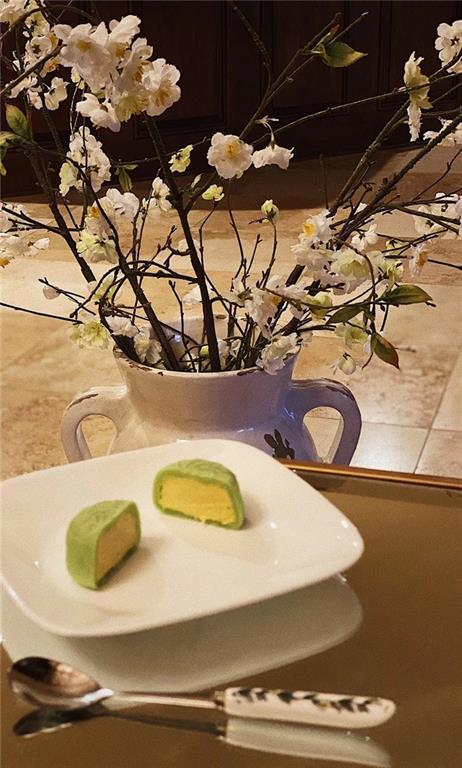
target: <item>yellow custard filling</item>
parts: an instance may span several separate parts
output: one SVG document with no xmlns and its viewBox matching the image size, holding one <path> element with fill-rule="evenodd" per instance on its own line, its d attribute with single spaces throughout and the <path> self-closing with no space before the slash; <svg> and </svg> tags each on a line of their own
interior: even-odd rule
<svg viewBox="0 0 462 768">
<path fill-rule="evenodd" d="M 170 477 L 165 477 L 162 484 L 161 495 L 161 503 L 164 508 L 171 509 L 187 516 L 196 518 L 202 521 L 209 521 L 218 522 L 225 525 L 233 522 L 235 518 L 235 511 L 227 490 L 209 483 L 204 483 L 192 478 Z"/>
</svg>

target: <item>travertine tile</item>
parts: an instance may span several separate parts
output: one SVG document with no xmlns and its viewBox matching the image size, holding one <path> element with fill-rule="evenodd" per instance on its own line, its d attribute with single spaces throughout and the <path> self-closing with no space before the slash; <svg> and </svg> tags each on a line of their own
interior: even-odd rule
<svg viewBox="0 0 462 768">
<path fill-rule="evenodd" d="M 363 426 L 358 446 L 351 462 L 352 466 L 407 472 L 415 471 L 418 459 L 428 433 L 426 428 L 396 426 L 385 424 L 366 423 Z"/>
<path fill-rule="evenodd" d="M 400 371 L 374 358 L 364 370 L 358 369 L 351 377 L 331 370 L 330 364 L 341 352 L 341 345 L 336 337 L 318 336 L 302 352 L 295 372 L 296 378 L 330 378 L 341 382 L 351 390 L 357 399 L 364 421 L 377 423 L 430 428 L 447 381 L 457 356 L 457 349 L 439 348 L 437 358 L 437 365 L 435 365 L 435 349 L 431 346 L 418 349 L 400 349 Z"/>
<path fill-rule="evenodd" d="M 408 427 L 363 422 L 360 438 L 351 463 L 352 466 L 408 472 L 414 471 L 428 432 L 426 428 Z M 306 423 L 313 438 L 319 454 L 324 458 L 327 454 L 335 436 L 339 420 L 332 418 L 321 418 L 314 416 L 307 416 Z"/>
<path fill-rule="evenodd" d="M 57 329 L 57 325 L 55 321 L 44 318 L 38 319 L 36 316 L 24 313 L 18 313 L 11 311 L 0 311 L 0 359 L 2 368 L 4 368 L 16 359 L 25 355 L 29 350 L 32 351 L 37 345 L 40 338 L 49 338 Z M 38 332 L 38 321 L 40 324 L 40 332 Z"/>
<path fill-rule="evenodd" d="M 429 307 L 424 304 L 410 305 L 392 309 L 385 329 L 383 333 L 397 347 L 415 349 L 419 355 L 423 348 L 431 349 L 434 356 L 434 364 L 437 364 L 441 347 L 459 349 L 462 345 L 461 289 L 457 286 L 423 285 L 424 290 L 428 292 L 437 306 Z"/>
<path fill-rule="evenodd" d="M 65 407 L 67 400 L 66 395 L 52 394 L 37 391 L 27 404 L 22 403 L 17 406 L 10 406 L 2 419 L 3 433 L 1 471 L 2 479 L 41 469 L 66 463 L 66 458 L 59 440 L 59 427 L 61 415 Z"/>
<path fill-rule="evenodd" d="M 452 372 L 432 426 L 436 429 L 462 430 L 462 353 L 461 353 Z"/>
<path fill-rule="evenodd" d="M 430 432 L 424 447 L 416 469 L 417 473 L 456 477 L 462 478 L 462 431 L 438 430 L 433 429 Z"/>
<path fill-rule="evenodd" d="M 110 350 L 87 349 L 81 350 L 69 340 L 66 333 L 58 330 L 51 340 L 37 345 L 35 349 L 17 359 L 5 369 L 2 375 L 2 382 L 7 391 L 14 392 L 20 382 L 26 380 L 33 383 L 37 390 L 46 391 L 51 395 L 60 395 L 66 392 L 67 402 L 75 394 L 92 386 L 103 385 L 120 384 L 120 377 Z"/>
</svg>

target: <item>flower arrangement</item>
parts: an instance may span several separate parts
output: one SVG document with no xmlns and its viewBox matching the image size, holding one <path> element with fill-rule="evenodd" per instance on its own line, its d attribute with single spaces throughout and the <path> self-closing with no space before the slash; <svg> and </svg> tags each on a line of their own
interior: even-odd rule
<svg viewBox="0 0 462 768">
<path fill-rule="evenodd" d="M 15 32 L 17 44 L 13 59 L 4 62 L 13 74 L 1 91 L 6 100 L 7 130 L 0 133 L 1 173 L 5 175 L 8 151 L 13 147 L 25 153 L 49 204 L 54 223 L 45 225 L 29 214 L 25 206 L 4 202 L 0 210 L 0 263 L 3 268 L 17 255 L 31 255 L 48 246 L 48 238 L 34 235 L 46 229 L 65 240 L 88 285 L 87 295 L 76 295 L 44 280 L 43 295 L 51 301 L 61 294 L 70 300 L 69 316 L 59 318 L 72 324 L 71 339 L 82 347 L 107 347 L 110 337 L 128 358 L 148 366 L 186 372 L 237 371 L 257 366 L 272 375 L 282 368 L 316 329 L 334 331 L 343 341 L 345 350 L 334 366 L 348 374 L 375 356 L 398 367 L 398 352 L 382 333 L 391 307 L 417 303 L 432 305 L 431 297 L 418 286 L 402 283 L 404 259 L 415 277 L 431 257 L 432 242 L 439 237 L 462 238 L 462 199 L 457 190 L 440 193 L 438 185 L 449 176 L 454 157 L 438 181 L 408 201 L 396 194 L 397 185 L 421 159 L 436 147 L 462 145 L 462 111 L 439 112 L 438 102 L 462 85 L 462 21 L 439 25 L 435 44 L 442 66 L 430 75 L 422 71 L 422 59 L 413 52 L 404 66 L 403 86 L 385 94 L 325 110 L 279 126 L 269 113 L 274 96 L 311 64 L 339 68 L 353 65 L 366 54 L 353 50 L 344 40 L 354 23 L 342 30 L 337 17 L 297 51 L 278 76 L 274 76 L 268 51 L 238 6 L 230 2 L 261 54 L 267 77 L 265 94 L 239 135 L 214 134 L 208 141 L 207 161 L 210 170 L 188 182 L 183 180 L 197 146 L 189 145 L 168 154 L 156 119 L 181 98 L 180 73 L 174 65 L 153 57 L 153 49 L 140 34 L 140 20 L 131 14 L 109 24 L 97 23 L 70 3 L 70 10 L 85 17 L 73 26 L 59 22 L 59 7 L 44 0 L 1 0 L 0 21 L 8 25 L 2 36 Z M 278 144 L 285 130 L 346 107 L 399 96 L 402 102 L 366 151 L 331 205 L 304 221 L 292 247 L 293 267 L 288 276 L 277 275 L 278 218 L 282 215 L 273 199 L 266 199 L 251 226 L 257 228 L 253 252 L 245 250 L 230 204 L 230 192 L 248 170 L 274 164 L 284 172 L 294 157 L 294 150 Z M 137 162 L 112 161 L 104 149 L 104 138 L 134 116 L 146 122 L 158 170 L 146 198 L 133 194 L 130 174 Z M 234 274 L 229 290 L 220 293 L 207 269 L 207 223 L 220 206 L 227 208 L 238 249 Z M 383 143 L 405 121 L 409 126 L 411 143 L 423 136 L 423 145 L 393 176 L 380 183 L 368 182 L 372 159 Z M 173 327 L 162 322 L 144 287 L 154 278 L 176 298 L 179 319 Z M 414 219 L 415 235 L 396 238 L 389 229 L 389 214 L 397 209 Z M 55 144 L 50 150 L 34 140 L 31 117 L 33 110 L 41 110 Z M 144 237 L 146 222 L 171 221 L 168 236 L 154 248 Z M 69 102 L 70 132 L 65 144 L 54 123 L 53 114 L 64 100 Z M 262 242 L 270 244 L 265 268 L 255 275 L 255 255 Z M 190 213 L 201 199 L 210 203 L 199 226 L 191 225 Z M 189 312 L 202 312 L 201 332 L 193 334 L 188 325 Z M 96 280 L 91 266 L 96 262 L 108 263 L 104 275 Z M 69 195 L 80 195 L 82 216 L 70 206 Z M 437 129 L 422 132 L 422 120 L 441 121 Z M 270 237 L 261 239 L 259 228 L 265 228 Z M 217 311 L 225 331 L 219 333 Z"/>
</svg>

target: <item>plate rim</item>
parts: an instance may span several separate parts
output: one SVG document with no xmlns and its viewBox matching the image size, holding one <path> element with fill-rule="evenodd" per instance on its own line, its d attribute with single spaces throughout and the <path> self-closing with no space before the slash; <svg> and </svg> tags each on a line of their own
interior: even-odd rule
<svg viewBox="0 0 462 768">
<path fill-rule="evenodd" d="M 352 535 L 356 540 L 356 546 L 350 546 L 338 560 L 338 565 L 332 563 L 319 569 L 319 573 L 315 578 L 303 579 L 295 586 L 276 586 L 263 596 L 252 595 L 247 599 L 241 597 L 227 602 L 225 606 L 219 610 L 204 607 L 195 611 L 188 615 L 155 622 L 151 620 L 139 621 L 123 628 L 111 627 L 104 629 L 95 627 L 91 629 L 87 627 L 82 629 L 67 628 L 53 622 L 36 613 L 10 583 L 2 568 L 0 572 L 0 581 L 8 594 L 30 620 L 45 630 L 62 637 L 77 638 L 107 637 L 132 634 L 190 621 L 195 621 L 210 615 L 224 613 L 293 592 L 322 582 L 352 567 L 361 557 L 365 549 L 364 541 L 358 529 L 343 512 L 311 485 L 307 484 L 314 493 L 321 496 L 332 508 L 341 519 L 347 521 Z M 82 471 L 87 462 L 111 463 L 116 457 L 120 460 L 126 454 L 138 455 L 156 450 L 192 443 L 211 446 L 226 445 L 235 449 L 236 445 L 269 460 L 277 461 L 265 452 L 249 444 L 238 441 L 216 438 L 187 440 L 136 449 L 132 451 L 107 455 L 69 464 L 60 465 L 31 472 L 1 481 L 0 490 L 6 486 L 13 486 L 41 475 L 58 474 L 82 466 Z M 278 462 L 281 469 L 289 471 L 294 478 L 305 483 L 292 469 Z M 307 566 L 297 569 L 296 574 L 305 571 Z"/>
</svg>

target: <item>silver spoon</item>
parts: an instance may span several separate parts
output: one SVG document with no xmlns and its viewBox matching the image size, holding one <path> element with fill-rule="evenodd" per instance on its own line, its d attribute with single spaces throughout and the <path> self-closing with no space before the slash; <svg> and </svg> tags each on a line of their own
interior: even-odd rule
<svg viewBox="0 0 462 768">
<path fill-rule="evenodd" d="M 86 708 L 104 701 L 111 710 L 135 705 L 150 704 L 167 707 L 209 710 L 221 715 L 256 719 L 271 720 L 351 729 L 373 727 L 387 721 L 393 714 L 396 706 L 391 701 L 373 697 L 340 695 L 301 691 L 269 690 L 261 688 L 228 688 L 222 692 L 218 691 L 209 698 L 200 698 L 188 695 L 157 694 L 140 692 L 118 692 L 100 686 L 93 678 L 64 663 L 41 657 L 26 657 L 14 663 L 9 672 L 9 682 L 13 691 L 29 703 L 63 710 L 77 710 Z"/>
</svg>

